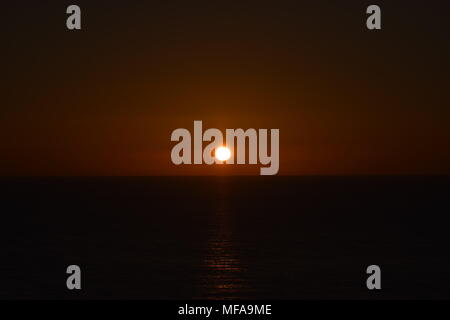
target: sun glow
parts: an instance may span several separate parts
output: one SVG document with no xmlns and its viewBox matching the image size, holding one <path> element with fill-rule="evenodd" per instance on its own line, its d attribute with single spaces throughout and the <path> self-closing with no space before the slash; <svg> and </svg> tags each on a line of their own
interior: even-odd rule
<svg viewBox="0 0 450 320">
<path fill-rule="evenodd" d="M 226 147 L 218 147 L 215 152 L 215 156 L 218 160 L 223 161 L 225 161 L 229 159 L 231 155 L 231 150 Z"/>
</svg>

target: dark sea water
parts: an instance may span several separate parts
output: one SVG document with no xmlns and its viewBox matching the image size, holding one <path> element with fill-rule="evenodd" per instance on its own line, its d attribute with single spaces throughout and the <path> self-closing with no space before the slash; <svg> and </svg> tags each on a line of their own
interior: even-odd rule
<svg viewBox="0 0 450 320">
<path fill-rule="evenodd" d="M 90 178 L 1 178 L 0 269 L 0 299 L 110 298 L 137 299 L 236 298 L 265 299 L 360 299 L 450 298 L 450 218 L 450 177 L 282 177 L 144 177 Z M 82 291 L 75 292 L 66 290 L 66 267 L 72 263 L 82 268 Z M 382 272 L 382 290 L 374 292 L 366 289 L 366 267 L 372 264 L 380 265 Z"/>
</svg>

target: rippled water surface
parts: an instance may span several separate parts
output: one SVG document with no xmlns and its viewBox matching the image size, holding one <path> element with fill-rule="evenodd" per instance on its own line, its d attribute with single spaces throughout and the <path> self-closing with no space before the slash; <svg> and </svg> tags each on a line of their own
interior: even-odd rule
<svg viewBox="0 0 450 320">
<path fill-rule="evenodd" d="M 0 183 L 2 201 L 0 285 L 0 298 L 114 298 L 165 299 L 206 298 L 210 299 L 257 298 L 299 299 L 308 298 L 412 298 L 449 297 L 450 269 L 448 224 L 450 179 L 445 177 L 173 177 L 163 178 L 2 178 Z M 82 269 L 82 291 L 75 294 L 65 289 L 66 266 L 77 263 Z M 376 263 L 382 267 L 382 293 L 367 292 L 365 267 Z"/>
</svg>

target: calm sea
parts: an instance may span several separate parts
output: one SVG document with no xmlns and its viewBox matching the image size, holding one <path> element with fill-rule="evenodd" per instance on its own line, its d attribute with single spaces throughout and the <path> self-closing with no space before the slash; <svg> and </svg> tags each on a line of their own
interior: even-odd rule
<svg viewBox="0 0 450 320">
<path fill-rule="evenodd" d="M 0 267 L 0 299 L 32 298 L 37 299 L 87 299 L 187 299 L 193 298 L 222 299 L 274 299 L 450 298 L 450 218 L 450 177 L 284 177 L 140 177 L 62 178 L 1 178 Z M 80 265 L 82 272 L 82 291 L 70 293 L 66 288 L 66 267 L 72 264 Z M 372 264 L 380 265 L 382 272 L 382 290 L 375 292 L 366 290 L 366 267 Z"/>
</svg>

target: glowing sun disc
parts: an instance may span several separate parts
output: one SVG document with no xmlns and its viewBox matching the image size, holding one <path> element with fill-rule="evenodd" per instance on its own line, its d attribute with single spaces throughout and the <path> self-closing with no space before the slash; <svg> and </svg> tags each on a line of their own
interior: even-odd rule
<svg viewBox="0 0 450 320">
<path fill-rule="evenodd" d="M 225 161 L 229 159 L 231 155 L 231 150 L 226 147 L 218 147 L 215 152 L 215 156 L 218 160 L 223 161 Z"/>
</svg>

